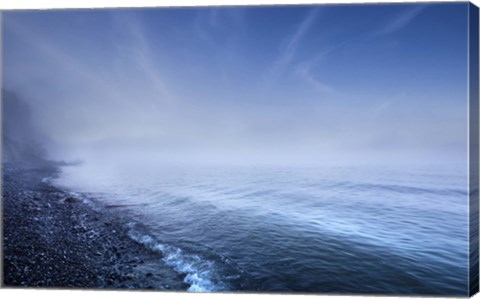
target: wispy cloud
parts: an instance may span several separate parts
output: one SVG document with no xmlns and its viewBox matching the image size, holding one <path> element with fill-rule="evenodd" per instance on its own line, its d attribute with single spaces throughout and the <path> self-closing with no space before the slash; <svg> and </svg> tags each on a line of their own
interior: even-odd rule
<svg viewBox="0 0 480 299">
<path fill-rule="evenodd" d="M 405 94 L 407 93 L 401 93 L 389 99 L 385 100 L 372 108 L 372 111 L 374 115 L 377 115 L 383 112 L 388 110 L 394 105 L 398 102 L 399 102 L 405 99 L 407 95 Z"/>
<path fill-rule="evenodd" d="M 334 88 L 333 88 L 322 82 L 313 74 L 313 69 L 332 52 L 333 52 L 335 48 L 328 48 L 328 49 L 321 51 L 315 56 L 311 59 L 302 63 L 298 64 L 295 70 L 295 73 L 298 77 L 314 87 L 317 91 L 322 92 L 335 92 Z"/>
<path fill-rule="evenodd" d="M 236 69 L 243 58 L 242 50 L 245 45 L 245 40 L 247 36 L 246 10 L 239 8 L 231 9 L 209 8 L 197 12 L 192 23 L 192 33 L 191 38 L 200 44 L 203 50 L 208 49 L 203 54 L 209 56 L 210 62 L 208 69 L 209 75 L 214 76 L 225 86 L 229 86 L 228 90 L 234 90 L 236 84 L 232 75 L 234 76 Z M 215 49 L 215 54 L 212 58 L 210 49 Z M 192 51 L 199 51 L 196 49 L 189 49 Z"/>
<path fill-rule="evenodd" d="M 56 84 L 34 91 L 23 88 L 32 101 L 43 102 L 49 109 L 37 107 L 47 121 L 42 122 L 44 129 L 50 133 L 53 140 L 89 141 L 103 139 L 106 135 L 135 134 L 140 132 L 132 123 L 155 122 L 161 112 L 170 107 L 174 94 L 167 85 L 162 73 L 155 62 L 152 51 L 141 27 L 131 22 L 120 22 L 127 38 L 123 43 L 118 41 L 111 43 L 124 53 L 120 57 L 113 52 L 112 57 L 105 57 L 105 63 L 96 63 L 95 55 L 82 55 L 74 51 L 70 51 L 56 39 L 45 35 L 31 26 L 9 20 L 8 27 L 15 35 L 35 51 L 35 63 L 25 67 L 25 80 L 34 81 L 45 77 L 44 70 L 48 69 L 55 74 L 57 80 Z M 80 134 L 65 134 L 70 128 L 79 126 L 80 122 L 84 130 L 71 130 Z M 130 126 L 111 126 L 112 122 L 117 124 L 122 120 Z M 84 119 L 88 116 L 91 121 L 85 124 Z M 14 84 L 23 84 L 20 80 L 15 80 Z M 149 113 L 142 113 L 147 106 Z M 58 111 L 68 111 L 68 113 L 55 113 Z M 127 62 L 123 57 L 129 57 Z M 52 118 L 52 114 L 58 115 Z"/>
<path fill-rule="evenodd" d="M 425 5 L 417 5 L 404 11 L 403 11 L 397 15 L 379 30 L 363 37 L 349 39 L 341 43 L 334 45 L 327 49 L 319 52 L 315 57 L 298 65 L 296 68 L 295 74 L 309 84 L 315 87 L 318 91 L 325 92 L 334 92 L 333 88 L 322 82 L 315 76 L 313 71 L 321 61 L 336 50 L 359 43 L 366 42 L 378 37 L 391 34 L 404 28 L 410 24 L 427 6 Z M 293 57 L 299 42 L 312 22 L 313 14 L 310 14 L 303 22 L 291 40 L 283 54 L 276 62 L 276 69 L 282 69 L 290 63 Z M 395 100 L 380 106 L 380 111 L 386 108 L 391 104 L 392 104 L 398 100 Z"/>
<path fill-rule="evenodd" d="M 206 11 L 201 10 L 197 13 L 193 21 L 193 29 L 196 35 L 202 40 L 208 42 L 213 42 L 212 31 L 215 28 L 219 26 L 219 22 L 218 9 L 213 8 Z"/>
<path fill-rule="evenodd" d="M 199 10 L 193 20 L 193 31 L 200 40 L 216 45 L 220 42 L 227 40 L 232 40 L 245 32 L 241 31 L 245 28 L 244 10 L 239 8 L 226 10 L 217 8 L 210 8 L 206 10 Z"/>
<path fill-rule="evenodd" d="M 122 15 L 114 17 L 114 24 L 121 30 L 125 32 L 128 37 L 128 42 L 114 42 L 116 48 L 121 51 L 128 50 L 131 54 L 133 59 L 129 64 L 136 65 L 131 62 L 136 63 L 140 70 L 140 75 L 150 82 L 152 88 L 158 95 L 158 100 L 164 103 L 172 103 L 174 95 L 168 87 L 165 79 L 159 69 L 155 56 L 159 56 L 158 49 L 154 52 L 146 35 L 146 30 L 140 20 L 136 17 L 132 15 Z"/>
<path fill-rule="evenodd" d="M 396 17 L 391 20 L 383 26 L 383 28 L 373 33 L 369 38 L 373 38 L 394 33 L 404 28 L 410 24 L 428 5 L 415 5 L 415 6 L 396 15 Z"/>
<path fill-rule="evenodd" d="M 320 81 L 319 79 L 315 78 L 313 74 L 309 72 L 308 72 L 304 74 L 303 79 L 308 83 L 314 87 L 317 91 L 322 92 L 328 92 L 330 93 L 335 91 L 335 89 Z"/>
<path fill-rule="evenodd" d="M 314 9 L 309 12 L 298 26 L 295 32 L 286 40 L 285 45 L 277 59 L 274 62 L 272 67 L 268 73 L 267 77 L 267 81 L 276 81 L 279 77 L 291 63 L 302 40 L 315 21 L 318 15 L 318 9 Z"/>
</svg>

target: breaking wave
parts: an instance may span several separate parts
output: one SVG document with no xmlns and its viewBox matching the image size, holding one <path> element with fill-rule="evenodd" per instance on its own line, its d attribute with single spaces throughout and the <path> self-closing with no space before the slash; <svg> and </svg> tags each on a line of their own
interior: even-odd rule
<svg viewBox="0 0 480 299">
<path fill-rule="evenodd" d="M 218 274 L 219 266 L 216 261 L 206 259 L 197 254 L 186 252 L 180 248 L 169 244 L 161 243 L 149 234 L 141 232 L 135 228 L 136 224 L 132 223 L 128 234 L 131 239 L 153 251 L 159 252 L 163 255 L 162 259 L 166 265 L 172 268 L 178 273 L 184 275 L 184 282 L 190 285 L 187 291 L 194 292 L 206 292 L 228 290 L 228 286 L 225 282 L 221 281 Z"/>
</svg>

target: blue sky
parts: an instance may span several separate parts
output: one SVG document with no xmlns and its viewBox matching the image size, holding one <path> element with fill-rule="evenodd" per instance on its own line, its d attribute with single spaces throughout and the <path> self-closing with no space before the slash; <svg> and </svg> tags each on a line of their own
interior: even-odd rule
<svg viewBox="0 0 480 299">
<path fill-rule="evenodd" d="M 382 159 L 386 161 L 422 160 L 466 162 L 467 128 L 467 3 L 451 4 L 411 4 L 303 6 L 90 10 L 4 12 L 3 17 L 3 82 L 5 87 L 18 93 L 30 104 L 39 127 L 50 139 L 54 149 L 79 155 L 84 151 L 133 149 L 165 156 L 193 156 L 206 160 L 260 160 L 310 162 Z"/>
</svg>

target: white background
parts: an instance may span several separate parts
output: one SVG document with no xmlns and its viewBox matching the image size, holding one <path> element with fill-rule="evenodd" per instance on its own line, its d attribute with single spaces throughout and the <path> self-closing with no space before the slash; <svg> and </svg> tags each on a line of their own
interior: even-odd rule
<svg viewBox="0 0 480 299">
<path fill-rule="evenodd" d="M 81 290 L 28 290 L 24 289 L 8 290 L 2 289 L 0 292 L 0 298 L 21 298 L 58 299 L 56 298 L 69 299 L 91 299 L 104 298 L 127 299 L 138 298 L 142 299 L 175 298 L 181 298 L 204 299 L 208 298 L 227 299 L 287 299 L 330 298 L 334 299 L 349 298 L 359 298 L 361 296 L 338 296 L 316 295 L 254 294 L 236 294 L 230 293 L 226 294 L 212 293 L 195 294 L 189 293 L 130 291 L 103 291 Z M 35 8 L 39 9 L 58 8 L 85 8 L 118 7 L 169 6 L 221 5 L 244 5 L 249 4 L 253 5 L 264 4 L 301 4 L 324 3 L 376 3 L 381 2 L 378 0 L 322 0 L 318 1 L 312 0 L 199 0 L 195 1 L 189 0 L 88 0 L 70 0 L 66 1 L 44 0 L 2 0 L 0 3 L 0 9 L 30 9 Z M 363 296 L 360 298 L 405 298 L 406 297 L 383 297 Z M 415 2 L 417 1 L 405 0 L 407 1 L 380 1 L 382 2 Z M 471 1 L 478 6 L 480 5 L 480 0 Z M 454 2 L 438 0 L 436 2 Z M 475 298 L 480 298 L 478 294 Z"/>
</svg>

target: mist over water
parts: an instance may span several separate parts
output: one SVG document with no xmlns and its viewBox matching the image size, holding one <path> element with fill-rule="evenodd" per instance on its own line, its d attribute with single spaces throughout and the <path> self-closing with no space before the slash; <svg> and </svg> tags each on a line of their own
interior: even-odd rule
<svg viewBox="0 0 480 299">
<path fill-rule="evenodd" d="M 139 168 L 119 166 L 115 168 L 86 164 L 81 166 L 65 167 L 61 176 L 54 182 L 60 186 L 83 192 L 109 205 L 126 205 L 134 214 L 130 236 L 152 250 L 158 250 L 165 254 L 164 260 L 179 273 L 187 274 L 185 282 L 191 284 L 190 291 L 211 291 L 228 290 L 326 292 L 343 293 L 464 294 L 467 282 L 467 197 L 466 175 L 463 169 L 431 166 L 414 168 L 384 167 L 230 167 L 177 166 L 157 164 Z"/>
</svg>

